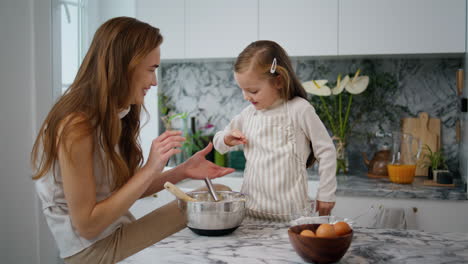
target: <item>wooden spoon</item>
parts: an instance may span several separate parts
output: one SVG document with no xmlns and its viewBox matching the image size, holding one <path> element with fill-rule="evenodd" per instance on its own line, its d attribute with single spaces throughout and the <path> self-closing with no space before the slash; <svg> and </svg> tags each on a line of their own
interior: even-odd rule
<svg viewBox="0 0 468 264">
<path fill-rule="evenodd" d="M 173 184 L 169 182 L 167 182 L 164 184 L 164 188 L 166 189 L 178 198 L 186 202 L 196 202 L 197 200 L 189 196 L 183 192 L 183 191 Z"/>
</svg>

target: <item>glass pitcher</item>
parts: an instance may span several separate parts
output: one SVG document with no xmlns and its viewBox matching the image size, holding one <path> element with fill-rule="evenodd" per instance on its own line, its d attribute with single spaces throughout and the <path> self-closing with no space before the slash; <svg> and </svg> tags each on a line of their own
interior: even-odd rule
<svg viewBox="0 0 468 264">
<path fill-rule="evenodd" d="M 412 183 L 414 179 L 416 168 L 416 163 L 421 153 L 421 148 L 422 148 L 420 139 L 413 137 L 411 134 L 398 132 L 393 132 L 393 138 L 392 159 L 391 163 L 387 165 L 390 181 L 397 183 Z"/>
</svg>

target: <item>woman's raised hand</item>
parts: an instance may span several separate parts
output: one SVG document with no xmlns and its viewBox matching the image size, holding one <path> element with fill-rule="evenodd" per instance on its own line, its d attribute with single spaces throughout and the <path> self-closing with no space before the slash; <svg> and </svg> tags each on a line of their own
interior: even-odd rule
<svg viewBox="0 0 468 264">
<path fill-rule="evenodd" d="M 241 131 L 237 130 L 231 130 L 226 136 L 225 134 L 224 140 L 225 144 L 229 146 L 233 146 L 243 144 L 247 144 L 247 140 L 245 136 Z"/>
<path fill-rule="evenodd" d="M 147 163 L 144 166 L 150 169 L 150 171 L 159 173 L 162 172 L 170 157 L 182 151 L 178 148 L 182 147 L 181 142 L 185 141 L 185 138 L 181 136 L 183 132 L 179 131 L 166 131 L 158 137 L 152 141 L 150 152 Z"/>
<path fill-rule="evenodd" d="M 194 154 L 194 155 L 182 164 L 179 166 L 181 166 L 186 177 L 194 179 L 200 179 L 211 178 L 209 179 L 220 177 L 226 175 L 235 171 L 235 170 L 231 168 L 227 168 L 219 166 L 207 160 L 206 160 L 205 156 L 210 153 L 213 148 L 211 141 L 208 146 Z"/>
</svg>

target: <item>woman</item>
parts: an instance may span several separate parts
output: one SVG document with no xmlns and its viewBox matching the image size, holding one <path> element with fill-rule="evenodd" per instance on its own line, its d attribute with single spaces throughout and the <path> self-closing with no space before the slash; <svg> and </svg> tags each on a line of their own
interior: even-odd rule
<svg viewBox="0 0 468 264">
<path fill-rule="evenodd" d="M 129 213 L 129 209 L 136 200 L 162 190 L 166 181 L 176 183 L 185 178 L 202 179 L 206 177 L 215 178 L 231 173 L 233 169 L 218 167 L 204 158 L 212 150 L 211 144 L 174 169 L 162 173 L 165 164 L 171 156 L 180 152 L 181 143 L 185 140 L 179 131 L 167 131 L 153 141 L 147 162 L 143 165 L 142 152 L 138 142 L 140 123 L 140 113 L 146 92 L 157 83 L 155 72 L 160 63 L 160 48 L 163 38 L 158 29 L 132 18 L 118 17 L 105 22 L 97 31 L 74 81 L 68 90 L 53 107 L 43 124 L 34 145 L 31 156 L 35 172 L 36 188 L 43 205 L 43 211 L 59 248 L 61 257 L 68 263 L 115 263 L 184 228 L 187 220 L 179 211 L 175 202 L 170 203 L 137 220 Z"/>
</svg>

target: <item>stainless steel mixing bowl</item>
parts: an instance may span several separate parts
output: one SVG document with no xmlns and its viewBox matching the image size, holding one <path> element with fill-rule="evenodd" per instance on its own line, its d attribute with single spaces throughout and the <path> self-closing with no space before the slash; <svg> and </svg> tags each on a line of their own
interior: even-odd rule
<svg viewBox="0 0 468 264">
<path fill-rule="evenodd" d="M 217 236 L 229 234 L 239 227 L 243 220 L 245 215 L 245 195 L 241 193 L 232 191 L 216 191 L 216 193 L 222 200 L 215 202 L 208 191 L 188 192 L 187 194 L 197 200 L 196 202 L 186 202 L 179 199 L 178 202 L 179 208 L 186 214 L 187 220 L 187 226 L 194 232 L 201 235 L 212 236 Z"/>
</svg>

